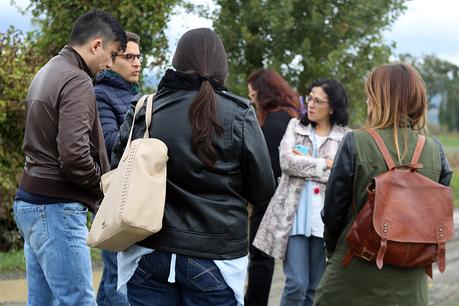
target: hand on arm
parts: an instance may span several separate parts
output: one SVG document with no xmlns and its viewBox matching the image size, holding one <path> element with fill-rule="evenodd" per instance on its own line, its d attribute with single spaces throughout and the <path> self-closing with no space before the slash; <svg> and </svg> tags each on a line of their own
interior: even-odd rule
<svg viewBox="0 0 459 306">
<path fill-rule="evenodd" d="M 308 178 L 319 178 L 323 176 L 326 169 L 326 160 L 323 158 L 315 158 L 308 155 L 299 155 L 294 153 L 293 149 L 297 142 L 295 128 L 299 123 L 297 119 L 292 119 L 289 124 L 280 145 L 280 163 L 282 171 L 287 175 Z"/>
</svg>

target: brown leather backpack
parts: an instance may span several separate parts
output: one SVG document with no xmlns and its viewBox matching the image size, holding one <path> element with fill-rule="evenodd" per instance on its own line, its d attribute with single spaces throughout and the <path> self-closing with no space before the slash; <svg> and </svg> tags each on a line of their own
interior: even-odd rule
<svg viewBox="0 0 459 306">
<path fill-rule="evenodd" d="M 451 188 L 440 184 L 418 173 L 417 169 L 422 168 L 418 161 L 425 143 L 425 137 L 420 134 L 410 165 L 404 166 L 396 166 L 391 157 L 381 137 L 373 130 L 369 130 L 384 158 L 389 170 L 373 178 L 367 189 L 368 197 L 366 202 L 356 218 L 346 237 L 349 249 L 343 260 L 343 266 L 347 267 L 353 256 L 359 257 L 368 261 L 376 261 L 377 268 L 382 269 L 384 263 L 401 267 L 425 267 L 427 274 L 432 278 L 432 263 L 437 262 L 440 273 L 445 270 L 445 256 L 446 248 L 445 243 L 454 237 L 453 196 Z"/>
</svg>

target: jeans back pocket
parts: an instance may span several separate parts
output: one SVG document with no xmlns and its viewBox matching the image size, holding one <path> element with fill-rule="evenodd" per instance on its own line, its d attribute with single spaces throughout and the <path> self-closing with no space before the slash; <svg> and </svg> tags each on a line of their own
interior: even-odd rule
<svg viewBox="0 0 459 306">
<path fill-rule="evenodd" d="M 25 240 L 33 249 L 39 248 L 48 238 L 48 234 L 47 219 L 46 215 L 45 206 L 43 205 L 34 204 L 22 201 L 15 201 L 14 206 L 14 215 L 17 226 Z"/>
<path fill-rule="evenodd" d="M 217 290 L 221 290 L 228 287 L 220 272 L 218 268 L 213 261 L 208 259 L 188 258 L 187 272 L 188 276 L 188 280 L 195 286 L 204 292 L 212 291 Z"/>
</svg>

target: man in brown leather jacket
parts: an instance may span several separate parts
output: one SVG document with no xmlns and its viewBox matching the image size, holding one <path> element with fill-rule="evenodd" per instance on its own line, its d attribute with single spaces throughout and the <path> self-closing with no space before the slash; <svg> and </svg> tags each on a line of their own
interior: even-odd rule
<svg viewBox="0 0 459 306">
<path fill-rule="evenodd" d="M 91 11 L 76 19 L 68 44 L 37 73 L 30 86 L 27 98 L 27 116 L 23 150 L 25 154 L 24 174 L 14 202 L 14 213 L 18 227 L 24 238 L 28 288 L 28 305 L 95 305 L 92 283 L 91 262 L 89 249 L 86 243 L 87 231 L 86 222 L 88 209 L 94 212 L 103 195 L 99 188 L 101 175 L 109 169 L 102 131 L 100 125 L 91 78 L 102 70 L 110 67 L 115 56 L 126 48 L 126 34 L 115 18 L 102 11 Z"/>
</svg>

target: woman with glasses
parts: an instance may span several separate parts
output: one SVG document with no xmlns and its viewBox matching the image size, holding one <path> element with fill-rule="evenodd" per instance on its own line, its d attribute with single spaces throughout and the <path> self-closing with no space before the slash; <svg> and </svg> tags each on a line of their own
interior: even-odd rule
<svg viewBox="0 0 459 306">
<path fill-rule="evenodd" d="M 277 184 L 281 174 L 279 159 L 279 145 L 291 118 L 299 118 L 299 96 L 277 72 L 272 69 L 260 69 L 253 72 L 247 80 L 250 99 L 255 105 L 258 121 L 262 129 L 269 151 L 273 173 Z M 274 268 L 274 259 L 250 245 L 249 249 L 250 253 L 250 259 L 248 273 L 248 283 L 245 298 L 245 304 L 249 306 L 267 306 L 269 294 Z M 252 243 L 262 218 L 267 208 L 267 204 L 253 208 L 250 220 L 250 244 Z"/>
<path fill-rule="evenodd" d="M 322 209 L 325 190 L 332 164 L 342 138 L 348 130 L 346 126 L 348 122 L 348 97 L 344 88 L 337 80 L 319 79 L 311 84 L 307 90 L 307 113 L 299 120 L 294 118 L 290 121 L 280 145 L 280 163 L 282 174 L 277 190 L 271 201 L 259 228 L 254 241 L 254 246 L 264 252 L 276 258 L 283 259 L 284 272 L 286 279 L 281 301 L 281 305 L 312 305 L 315 291 L 325 269 L 325 250 L 323 236 L 324 226 L 321 219 L 320 213 Z"/>
</svg>

